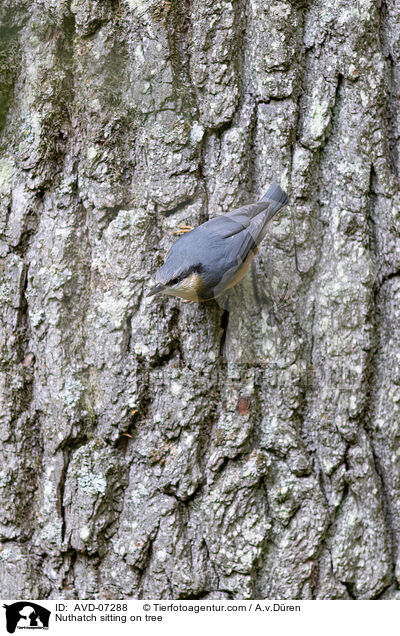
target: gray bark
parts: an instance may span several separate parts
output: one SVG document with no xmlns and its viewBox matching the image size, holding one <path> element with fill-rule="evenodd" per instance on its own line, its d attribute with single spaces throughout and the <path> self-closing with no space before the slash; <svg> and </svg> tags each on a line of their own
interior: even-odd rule
<svg viewBox="0 0 400 636">
<path fill-rule="evenodd" d="M 400 244 L 399 240 L 400 0 L 154 0 L 2 0 L 0 7 L 0 268 L 0 379 L 1 393 L 0 540 L 0 596 L 4 598 L 398 598 L 400 581 Z M 255 201 L 272 181 L 280 183 L 290 194 L 290 205 L 277 216 L 248 276 L 221 303 L 185 304 L 176 299 L 146 299 L 145 294 L 179 223 L 196 225 L 235 206 Z"/>
</svg>

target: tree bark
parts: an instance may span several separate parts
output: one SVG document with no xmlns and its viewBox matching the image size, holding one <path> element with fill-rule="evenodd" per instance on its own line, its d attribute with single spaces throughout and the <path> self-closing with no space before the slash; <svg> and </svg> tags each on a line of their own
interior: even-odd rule
<svg viewBox="0 0 400 636">
<path fill-rule="evenodd" d="M 0 327 L 1 447 L 0 488 L 0 596 L 4 598 L 269 598 L 273 599 L 400 598 L 400 244 L 399 240 L 400 0 L 250 0 L 3 0 L 0 6 Z M 246 279 L 218 303 L 185 304 L 176 299 L 147 299 L 145 295 L 180 222 L 192 225 L 256 199 L 275 181 L 290 194 L 290 204 L 275 219 Z"/>
</svg>

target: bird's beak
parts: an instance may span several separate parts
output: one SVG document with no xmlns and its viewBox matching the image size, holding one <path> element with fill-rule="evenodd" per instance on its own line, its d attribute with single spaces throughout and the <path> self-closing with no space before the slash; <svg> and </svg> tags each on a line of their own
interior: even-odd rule
<svg viewBox="0 0 400 636">
<path fill-rule="evenodd" d="M 155 295 L 162 292 L 166 287 L 165 285 L 161 284 L 157 284 L 147 293 L 147 297 Z"/>
</svg>

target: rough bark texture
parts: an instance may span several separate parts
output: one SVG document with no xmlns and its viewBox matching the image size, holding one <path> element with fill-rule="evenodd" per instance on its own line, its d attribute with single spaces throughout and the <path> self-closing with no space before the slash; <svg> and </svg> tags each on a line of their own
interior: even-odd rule
<svg viewBox="0 0 400 636">
<path fill-rule="evenodd" d="M 0 596 L 4 598 L 397 598 L 400 585 L 400 136 L 400 0 L 2 0 L 0 7 L 0 268 L 0 382 L 1 390 L 0 539 Z M 271 182 L 279 182 L 290 193 L 290 205 L 276 218 L 247 278 L 224 301 L 193 305 L 170 299 L 145 299 L 150 280 L 174 238 L 172 231 L 180 223 L 196 224 L 236 206 L 255 200 Z"/>
</svg>

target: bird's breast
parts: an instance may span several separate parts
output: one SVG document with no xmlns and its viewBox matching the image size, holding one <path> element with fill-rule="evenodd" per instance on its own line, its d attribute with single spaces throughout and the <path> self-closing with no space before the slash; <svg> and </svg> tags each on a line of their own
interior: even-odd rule
<svg viewBox="0 0 400 636">
<path fill-rule="evenodd" d="M 201 300 L 202 282 L 200 275 L 197 273 L 192 273 L 180 283 L 179 287 L 177 287 L 173 290 L 170 292 L 186 300 L 193 301 L 197 301 Z"/>
</svg>

